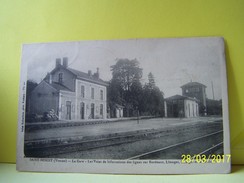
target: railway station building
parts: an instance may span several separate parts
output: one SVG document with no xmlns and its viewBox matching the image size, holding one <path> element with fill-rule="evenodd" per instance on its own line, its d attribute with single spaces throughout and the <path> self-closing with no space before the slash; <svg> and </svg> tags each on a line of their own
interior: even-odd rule
<svg viewBox="0 0 244 183">
<path fill-rule="evenodd" d="M 199 115 L 199 111 L 198 100 L 194 98 L 189 97 L 180 95 L 175 95 L 165 99 L 165 116 L 168 117 L 186 118 L 193 117 L 198 117 Z"/>
<path fill-rule="evenodd" d="M 93 75 L 90 70 L 86 73 L 68 67 L 68 58 L 66 57 L 62 59 L 57 57 L 56 61 L 56 67 L 40 82 L 36 88 L 32 91 L 30 99 L 30 112 L 41 115 L 45 112 L 50 110 L 54 110 L 55 114 L 57 115 L 59 120 L 71 120 L 78 121 L 82 120 L 103 119 L 107 119 L 107 89 L 108 83 L 102 80 L 99 76 L 99 68 Z"/>
</svg>

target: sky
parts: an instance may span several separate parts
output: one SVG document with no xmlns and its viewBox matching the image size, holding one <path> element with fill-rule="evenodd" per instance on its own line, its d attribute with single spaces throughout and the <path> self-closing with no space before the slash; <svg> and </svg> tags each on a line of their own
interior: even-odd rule
<svg viewBox="0 0 244 183">
<path fill-rule="evenodd" d="M 27 79 L 35 80 L 38 84 L 55 66 L 56 58 L 68 57 L 69 62 L 68 67 L 85 72 L 92 70 L 93 74 L 98 66 L 100 73 L 100 78 L 106 81 L 110 80 L 112 76 L 110 66 L 115 64 L 117 59 L 121 58 L 136 59 L 138 60 L 143 71 L 142 83 L 148 82 L 147 76 L 151 71 L 155 78 L 156 84 L 165 95 L 166 98 L 176 94 L 182 95 L 181 86 L 191 81 L 195 82 L 199 82 L 207 86 L 206 91 L 208 99 L 213 99 L 212 84 L 213 82 L 213 87 L 215 99 L 221 99 L 221 67 L 224 62 L 224 48 L 222 39 L 216 38 L 185 38 L 169 39 L 141 39 L 119 40 L 97 41 L 83 41 L 71 42 L 49 43 L 45 43 L 27 44 L 23 46 L 22 57 L 22 62 L 28 63 L 27 74 Z"/>
</svg>

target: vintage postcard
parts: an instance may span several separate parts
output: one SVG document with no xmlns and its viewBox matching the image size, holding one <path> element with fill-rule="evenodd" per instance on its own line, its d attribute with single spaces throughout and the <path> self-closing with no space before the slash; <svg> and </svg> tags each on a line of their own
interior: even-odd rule
<svg viewBox="0 0 244 183">
<path fill-rule="evenodd" d="M 226 67 L 224 39 L 219 37 L 204 37 L 200 38 L 135 39 L 127 40 L 88 41 L 29 44 L 24 44 L 22 48 L 18 130 L 17 159 L 17 171 L 66 172 L 99 173 L 134 174 L 179 174 L 214 173 L 229 173 L 231 169 L 231 164 Z"/>
</svg>

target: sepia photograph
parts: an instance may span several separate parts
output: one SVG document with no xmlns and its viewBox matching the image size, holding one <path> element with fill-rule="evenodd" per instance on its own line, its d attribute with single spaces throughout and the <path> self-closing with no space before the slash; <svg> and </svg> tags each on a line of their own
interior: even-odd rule
<svg viewBox="0 0 244 183">
<path fill-rule="evenodd" d="M 123 40 L 89 41 L 25 44 L 22 49 L 22 60 L 19 107 L 19 126 L 17 164 L 18 169 L 24 171 L 87 172 L 94 173 L 165 174 L 188 173 L 228 173 L 230 169 L 230 160 L 229 129 L 227 87 L 225 63 L 224 42 L 223 38 L 216 37 L 200 38 L 135 39 Z"/>
</svg>

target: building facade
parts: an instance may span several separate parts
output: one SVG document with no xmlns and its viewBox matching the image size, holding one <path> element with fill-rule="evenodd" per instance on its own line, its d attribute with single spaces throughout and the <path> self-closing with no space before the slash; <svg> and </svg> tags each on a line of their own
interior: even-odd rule
<svg viewBox="0 0 244 183">
<path fill-rule="evenodd" d="M 199 108 L 197 99 L 195 99 L 190 97 L 178 95 L 175 95 L 165 99 L 165 116 L 170 117 L 184 118 L 185 116 L 186 118 L 193 117 L 198 117 L 199 115 Z"/>
<path fill-rule="evenodd" d="M 41 114 L 50 110 L 54 110 L 60 121 L 61 120 L 79 120 L 102 119 L 106 119 L 107 113 L 107 89 L 108 83 L 99 78 L 99 69 L 97 69 L 97 72 L 93 74 L 89 71 L 85 73 L 68 67 L 68 58 L 63 58 L 63 64 L 61 64 L 61 59 L 56 59 L 56 66 L 45 78 L 31 93 L 31 104 L 30 108 L 32 113 Z"/>
<path fill-rule="evenodd" d="M 186 84 L 182 86 L 181 85 L 182 91 L 182 95 L 185 96 L 193 98 L 196 98 L 199 102 L 199 107 L 200 107 L 199 111 L 201 115 L 206 115 L 207 107 L 206 99 L 207 101 L 206 92 L 206 86 L 200 83 L 196 82 L 190 82 Z"/>
</svg>

